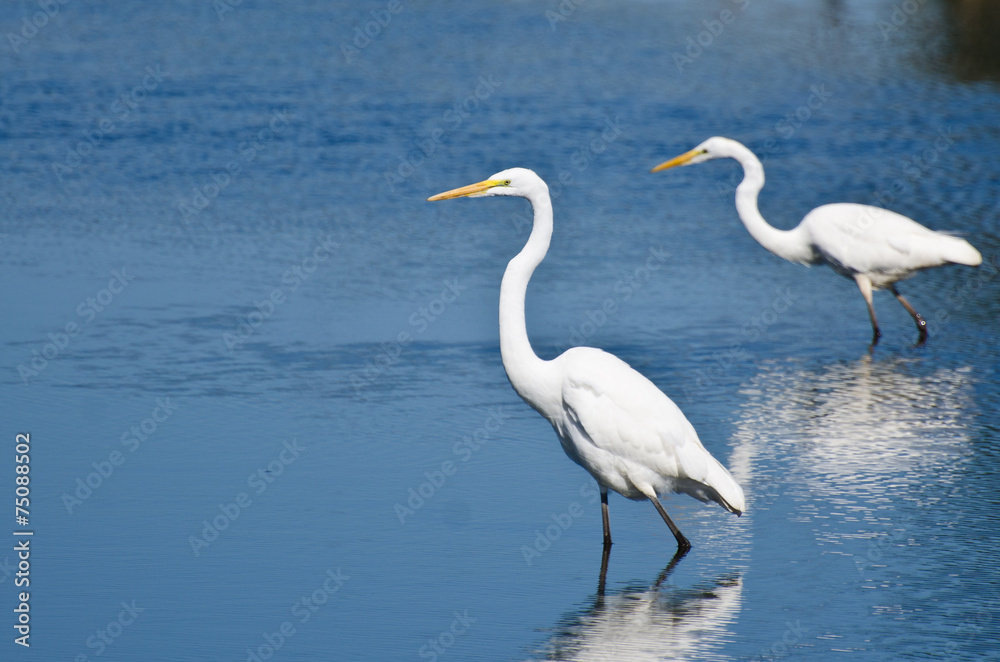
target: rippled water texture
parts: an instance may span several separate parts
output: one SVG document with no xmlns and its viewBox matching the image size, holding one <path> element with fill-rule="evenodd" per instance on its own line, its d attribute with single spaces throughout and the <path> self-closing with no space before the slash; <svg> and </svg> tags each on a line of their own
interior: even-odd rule
<svg viewBox="0 0 1000 662">
<path fill-rule="evenodd" d="M 148 660 L 863 660 L 1000 658 L 998 546 L 998 190 L 1000 155 L 997 19 L 987 3 L 925 2 L 473 2 L 101 3 L 11 2 L 0 9 L 0 202 L 0 397 L 5 444 L 0 494 L 12 510 L 15 434 L 31 433 L 31 651 L 14 644 L 14 536 L 0 553 L 3 659 Z M 601 589 L 601 513 L 594 481 L 564 456 L 549 425 L 512 393 L 499 360 L 496 308 L 500 276 L 528 235 L 530 213 L 522 199 L 425 202 L 431 194 L 477 181 L 510 166 L 532 167 L 551 184 L 556 217 L 552 248 L 528 288 L 528 331 L 540 356 L 585 343 L 622 356 L 672 397 L 747 491 L 748 509 L 741 519 L 682 496 L 663 500 L 695 548 L 671 566 L 675 542 L 650 505 L 610 497 L 614 545 Z M 930 322 L 931 341 L 916 349 L 913 322 L 889 294 L 875 295 L 884 341 L 869 353 L 870 325 L 857 287 L 824 268 L 807 269 L 767 254 L 742 229 L 732 203 L 740 169 L 731 161 L 650 174 L 648 168 L 719 133 L 745 142 L 766 162 L 761 211 L 776 227 L 790 228 L 811 208 L 837 200 L 885 205 L 933 228 L 960 232 L 982 251 L 984 266 L 940 268 L 903 283 L 900 289 Z"/>
</svg>

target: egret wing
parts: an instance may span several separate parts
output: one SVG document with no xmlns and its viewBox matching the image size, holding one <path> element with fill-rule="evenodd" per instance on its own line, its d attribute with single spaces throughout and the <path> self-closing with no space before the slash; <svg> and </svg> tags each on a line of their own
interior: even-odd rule
<svg viewBox="0 0 1000 662">
<path fill-rule="evenodd" d="M 662 477 L 685 477 L 700 481 L 707 476 L 707 464 L 716 462 L 704 449 L 693 427 L 675 403 L 646 378 L 613 355 L 592 348 L 577 348 L 568 364 L 562 392 L 563 404 L 581 454 L 609 462 L 635 480 L 645 479 L 655 485 L 659 481 L 649 480 L 644 471 L 651 471 Z"/>
<path fill-rule="evenodd" d="M 904 275 L 915 270 L 944 264 L 947 260 L 941 253 L 941 244 L 952 238 L 935 232 L 904 216 L 882 208 L 858 204 L 843 203 L 822 206 L 810 212 L 803 221 L 809 231 L 811 241 L 835 268 L 851 273 Z"/>
</svg>

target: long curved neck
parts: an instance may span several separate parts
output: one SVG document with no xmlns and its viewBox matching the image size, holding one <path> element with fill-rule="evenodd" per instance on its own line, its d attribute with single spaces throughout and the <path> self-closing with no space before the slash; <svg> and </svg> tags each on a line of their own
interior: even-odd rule
<svg viewBox="0 0 1000 662">
<path fill-rule="evenodd" d="M 804 239 L 799 228 L 788 231 L 781 230 L 768 224 L 761 214 L 758 207 L 758 196 L 765 183 L 764 173 L 762 164 L 752 152 L 742 145 L 734 145 L 732 157 L 740 163 L 744 171 L 744 179 L 736 190 L 736 206 L 739 217 L 749 233 L 759 244 L 772 253 L 789 261 L 807 263 L 812 260 L 812 250 Z"/>
<path fill-rule="evenodd" d="M 552 208 L 548 193 L 543 192 L 529 198 L 535 214 L 532 231 L 524 247 L 508 264 L 501 283 L 499 310 L 500 345 L 502 361 L 512 386 L 525 400 L 527 394 L 533 391 L 532 385 L 537 383 L 545 362 L 534 353 L 527 335 L 525 316 L 525 297 L 528 283 L 535 269 L 542 261 L 548 250 L 553 229 Z"/>
</svg>

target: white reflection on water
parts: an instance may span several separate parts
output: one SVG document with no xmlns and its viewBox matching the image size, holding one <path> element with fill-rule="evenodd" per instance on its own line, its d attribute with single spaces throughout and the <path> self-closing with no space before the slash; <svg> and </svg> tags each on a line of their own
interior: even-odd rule
<svg viewBox="0 0 1000 662">
<path fill-rule="evenodd" d="M 738 571 L 720 576 L 714 580 L 683 589 L 662 583 L 663 575 L 650 588 L 626 588 L 610 594 L 596 596 L 591 607 L 566 618 L 535 659 L 577 661 L 623 661 L 636 662 L 671 659 L 704 659 L 731 638 L 730 627 L 738 617 L 742 602 L 743 580 Z"/>
<path fill-rule="evenodd" d="M 737 453 L 745 453 L 754 474 L 744 487 L 757 522 L 754 577 L 793 589 L 780 593 L 767 620 L 777 621 L 786 613 L 800 614 L 808 635 L 802 644 L 829 651 L 865 651 L 889 658 L 896 652 L 923 655 L 943 649 L 943 642 L 972 649 L 972 644 L 957 639 L 962 620 L 953 616 L 968 604 L 970 586 L 983 583 L 964 580 L 983 571 L 983 555 L 971 541 L 968 525 L 981 526 L 980 500 L 966 494 L 975 491 L 974 459 L 977 410 L 974 371 L 968 366 L 938 366 L 921 356 L 875 360 L 868 356 L 853 361 L 827 365 L 792 359 L 765 361 L 740 391 L 741 406 L 733 435 Z M 863 628 L 855 618 L 864 613 Z"/>
<path fill-rule="evenodd" d="M 741 391 L 742 411 L 735 430 L 736 454 L 746 453 L 755 468 L 756 482 L 743 487 L 762 504 L 784 495 L 796 500 L 796 521 L 832 520 L 840 524 L 837 534 L 822 525 L 816 531 L 817 542 L 835 542 L 854 537 L 870 537 L 875 528 L 898 525 L 899 512 L 932 505 L 961 480 L 962 468 L 970 453 L 970 422 L 975 410 L 970 367 L 929 369 L 917 359 L 899 358 L 877 361 L 868 356 L 852 362 L 818 366 L 788 359 L 763 363 L 759 371 Z"/>
</svg>

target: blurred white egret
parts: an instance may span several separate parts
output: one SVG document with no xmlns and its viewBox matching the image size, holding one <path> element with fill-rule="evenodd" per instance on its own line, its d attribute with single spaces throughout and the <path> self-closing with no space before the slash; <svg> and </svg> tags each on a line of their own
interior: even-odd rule
<svg viewBox="0 0 1000 662">
<path fill-rule="evenodd" d="M 533 229 L 522 251 L 509 262 L 500 287 L 499 324 L 502 361 L 514 391 L 552 424 L 568 457 L 590 472 L 600 486 L 605 546 L 611 543 L 607 499 L 609 488 L 632 500 L 650 499 L 677 540 L 679 554 L 688 551 L 690 544 L 659 503 L 657 494 L 685 493 L 704 502 L 714 501 L 739 516 L 745 508 L 744 492 L 725 467 L 705 450 L 694 429 L 677 406 L 650 381 L 615 356 L 596 348 L 576 347 L 549 361 L 537 357 L 529 342 L 525 321 L 525 294 L 530 277 L 547 253 L 553 228 L 552 206 L 546 183 L 531 170 L 516 168 L 497 173 L 487 180 L 430 197 L 431 201 L 461 197 L 518 196 L 530 200 L 534 214 Z"/>
<path fill-rule="evenodd" d="M 744 169 L 744 179 L 736 190 L 736 205 L 739 217 L 753 238 L 770 252 L 787 260 L 807 265 L 826 264 L 839 274 L 855 281 L 866 302 L 873 331 L 873 346 L 881 336 L 873 306 L 872 291 L 884 288 L 890 290 L 913 318 L 919 331 L 918 345 L 927 339 L 926 322 L 898 291 L 894 283 L 911 276 L 919 270 L 951 263 L 976 266 L 982 262 L 981 254 L 964 239 L 942 232 L 933 231 L 904 216 L 879 207 L 850 203 L 827 204 L 810 211 L 795 229 L 786 231 L 775 228 L 767 223 L 759 212 L 757 200 L 765 181 L 762 164 L 751 151 L 739 142 L 723 137 L 712 137 L 693 149 L 653 168 L 654 172 L 677 166 L 694 164 L 718 158 L 734 158 Z"/>
</svg>

